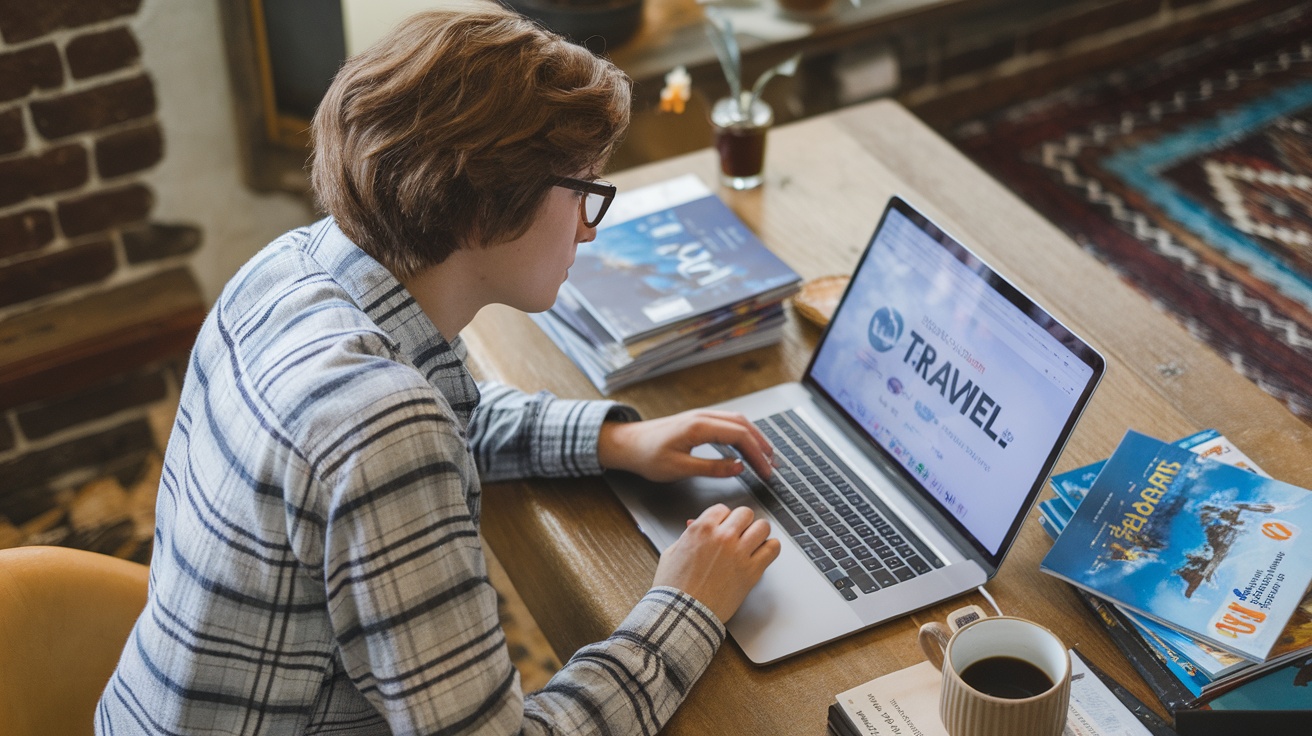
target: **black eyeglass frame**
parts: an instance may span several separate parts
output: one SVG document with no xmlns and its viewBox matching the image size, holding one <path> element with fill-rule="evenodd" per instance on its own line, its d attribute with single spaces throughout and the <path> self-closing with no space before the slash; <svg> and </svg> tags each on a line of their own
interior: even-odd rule
<svg viewBox="0 0 1312 736">
<path fill-rule="evenodd" d="M 552 180 L 553 186 L 559 186 L 587 194 L 596 194 L 604 198 L 597 216 L 591 220 L 587 219 L 585 201 L 580 201 L 580 212 L 587 227 L 596 227 L 605 216 L 617 192 L 617 187 L 602 181 L 591 181 L 561 176 L 557 176 Z"/>
</svg>

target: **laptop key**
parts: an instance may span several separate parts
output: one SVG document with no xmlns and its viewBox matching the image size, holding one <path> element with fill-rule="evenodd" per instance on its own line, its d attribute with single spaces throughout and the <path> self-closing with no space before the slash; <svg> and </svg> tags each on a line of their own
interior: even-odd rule
<svg viewBox="0 0 1312 736">
<path fill-rule="evenodd" d="M 825 556 L 823 549 L 819 546 L 813 543 L 803 543 L 801 546 L 804 552 L 813 560 L 821 558 Z"/>
<path fill-rule="evenodd" d="M 904 566 L 893 570 L 894 575 L 900 580 L 903 581 L 909 580 L 915 577 L 917 573 L 908 567 Z"/>
<path fill-rule="evenodd" d="M 931 568 L 929 564 L 919 557 L 915 556 L 911 556 L 906 559 L 907 564 L 916 572 L 922 574 L 929 572 Z"/>
<path fill-rule="evenodd" d="M 839 542 L 828 535 L 818 536 L 816 539 L 825 549 L 830 550 L 837 548 L 840 546 Z"/>
<path fill-rule="evenodd" d="M 852 553 L 856 558 L 864 560 L 872 557 L 873 553 L 868 549 L 863 546 L 857 546 L 852 549 Z"/>
<path fill-rule="evenodd" d="M 897 584 L 899 580 L 887 570 L 881 569 L 871 571 L 871 576 L 882 586 L 886 587 Z"/>
<path fill-rule="evenodd" d="M 833 549 L 829 550 L 831 556 L 840 560 L 844 558 L 848 558 L 849 554 L 848 550 L 842 547 L 838 547 Z"/>
<path fill-rule="evenodd" d="M 813 563 L 821 572 L 828 572 L 835 569 L 836 567 L 835 563 L 827 557 L 822 556 L 812 561 Z"/>
<path fill-rule="evenodd" d="M 839 567 L 849 570 L 858 567 L 858 561 L 849 556 L 838 560 Z"/>
<path fill-rule="evenodd" d="M 852 579 L 846 575 L 844 570 L 839 569 L 826 571 L 826 576 L 834 586 L 847 601 L 855 600 L 858 597 L 853 589 L 854 583 Z"/>
<path fill-rule="evenodd" d="M 849 575 L 859 590 L 863 593 L 871 593 L 877 591 L 880 587 L 871 577 L 871 576 L 860 570 L 849 571 Z"/>
<path fill-rule="evenodd" d="M 782 510 L 772 511 L 780 526 L 787 532 L 790 537 L 802 532 L 802 527 L 789 514 Z"/>
</svg>

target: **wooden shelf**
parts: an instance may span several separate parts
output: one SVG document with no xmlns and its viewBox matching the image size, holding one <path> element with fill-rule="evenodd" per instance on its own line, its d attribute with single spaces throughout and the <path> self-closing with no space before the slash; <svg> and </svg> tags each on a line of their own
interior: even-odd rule
<svg viewBox="0 0 1312 736">
<path fill-rule="evenodd" d="M 181 268 L 168 271 L 68 303 L 20 315 L 0 322 L 0 410 L 76 391 L 138 367 L 188 354 L 206 314 L 206 306 L 191 272 Z"/>
</svg>

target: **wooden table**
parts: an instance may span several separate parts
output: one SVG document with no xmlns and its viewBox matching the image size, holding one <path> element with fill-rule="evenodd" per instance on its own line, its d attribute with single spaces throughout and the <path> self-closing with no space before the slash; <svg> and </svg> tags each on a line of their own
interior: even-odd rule
<svg viewBox="0 0 1312 736">
<path fill-rule="evenodd" d="M 899 194 L 922 209 L 1105 354 L 1109 369 L 1056 469 L 1067 470 L 1108 456 L 1128 427 L 1167 439 L 1209 427 L 1218 428 L 1275 477 L 1312 487 L 1312 435 L 1308 427 L 1230 367 L 897 104 L 883 100 L 778 128 L 770 133 L 765 186 L 746 193 L 719 190 L 720 195 L 772 250 L 806 278 L 852 270 L 889 195 Z M 609 635 L 649 587 L 658 557 L 601 479 L 579 479 L 491 485 L 485 491 L 483 532 L 559 656 Z M 922 659 L 916 641 L 917 627 L 969 602 L 989 607 L 976 592 L 764 668 L 753 666 L 730 639 L 665 731 L 674 734 L 822 734 L 833 695 L 873 678 L 911 665 Z M 1160 704 L 1065 584 L 1038 571 L 1038 562 L 1051 545 L 1035 518 L 1030 518 L 997 577 L 987 587 L 1006 613 L 1040 621 L 1155 708 Z M 614 395 L 651 418 L 707 404 L 799 377 L 819 333 L 791 315 L 784 343 L 646 382 Z M 525 316 L 503 308 L 485 310 L 465 333 L 477 371 L 531 390 L 547 389 L 565 397 L 597 397 L 597 391 Z M 714 183 L 717 164 L 713 151 L 703 151 L 616 174 L 612 178 L 623 190 L 691 171 Z"/>
</svg>

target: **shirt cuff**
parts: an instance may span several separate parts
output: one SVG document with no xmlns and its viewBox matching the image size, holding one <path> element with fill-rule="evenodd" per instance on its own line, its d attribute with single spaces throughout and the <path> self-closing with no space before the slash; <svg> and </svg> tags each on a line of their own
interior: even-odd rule
<svg viewBox="0 0 1312 736">
<path fill-rule="evenodd" d="M 612 401 L 596 400 L 585 401 L 556 399 L 547 405 L 542 421 L 543 426 L 560 426 L 565 428 L 562 437 L 567 445 L 570 467 L 554 468 L 551 459 L 563 457 L 548 451 L 546 442 L 538 446 L 538 456 L 535 463 L 542 475 L 598 475 L 604 471 L 597 454 L 599 436 L 602 424 L 607 421 L 639 421 L 642 416 L 632 407 Z"/>
<path fill-rule="evenodd" d="M 671 682 L 681 697 L 702 674 L 727 635 L 724 625 L 706 606 L 688 594 L 676 588 L 658 585 L 647 592 L 620 626 L 616 634 L 634 642 L 640 642 L 647 651 L 661 658 L 667 667 Z"/>
</svg>

